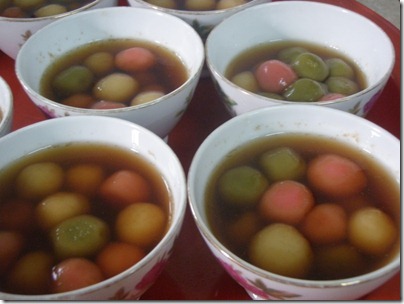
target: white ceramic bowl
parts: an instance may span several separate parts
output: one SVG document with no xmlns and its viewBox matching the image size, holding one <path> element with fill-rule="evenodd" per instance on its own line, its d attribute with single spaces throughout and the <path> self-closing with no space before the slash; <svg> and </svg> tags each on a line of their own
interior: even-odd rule
<svg viewBox="0 0 404 304">
<path fill-rule="evenodd" d="M 189 24 L 196 30 L 203 40 L 205 40 L 210 31 L 218 24 L 226 18 L 236 13 L 254 5 L 271 1 L 269 0 L 251 0 L 242 5 L 236 6 L 232 8 L 226 9 L 217 10 L 201 11 L 194 11 L 174 9 L 165 8 L 163 7 L 154 5 L 142 0 L 127 0 L 128 4 L 133 7 L 143 7 L 156 10 L 162 12 L 168 13 L 180 18 L 185 21 Z"/>
<path fill-rule="evenodd" d="M 370 20 L 356 13 L 337 6 L 309 1 L 284 1 L 258 5 L 240 12 L 226 19 L 211 32 L 206 42 L 206 59 L 209 70 L 223 101 L 232 115 L 236 115 L 259 108 L 283 104 L 293 104 L 293 101 L 281 101 L 261 96 L 245 90 L 234 84 L 224 77 L 226 69 L 231 61 L 240 53 L 252 47 L 265 43 L 281 40 L 294 40 L 326 46 L 341 53 L 355 62 L 364 74 L 368 85 L 366 89 L 350 96 L 332 101 L 322 102 L 315 102 L 315 104 L 347 111 L 361 116 L 365 116 L 383 89 L 391 73 L 395 60 L 394 48 L 389 38 L 384 31 Z M 305 104 L 309 102 L 299 102 Z"/>
<path fill-rule="evenodd" d="M 166 137 L 182 116 L 188 106 L 198 82 L 204 61 L 204 51 L 202 42 L 199 36 L 188 24 L 176 17 L 149 9 L 126 7 L 113 7 L 84 12 L 64 18 L 47 26 L 39 31 L 28 40 L 21 49 L 16 60 L 16 74 L 24 89 L 35 104 L 50 117 L 59 117 L 71 115 L 100 115 L 116 117 L 131 121 L 150 129 L 161 137 Z M 182 61 L 188 73 L 188 77 L 185 83 L 175 90 L 151 102 L 141 105 L 109 110 L 102 110 L 84 109 L 62 105 L 46 98 L 39 94 L 40 81 L 44 72 L 54 59 L 71 50 L 93 41 L 113 38 L 123 38 L 149 41 L 160 45 L 175 53 Z"/>
<path fill-rule="evenodd" d="M 400 252 L 396 254 L 389 263 L 375 271 L 348 279 L 321 281 L 295 279 L 271 273 L 254 266 L 235 255 L 220 242 L 211 231 L 206 212 L 205 195 L 207 183 L 212 173 L 228 154 L 238 147 L 252 140 L 273 134 L 290 133 L 311 134 L 325 136 L 355 147 L 371 155 L 391 172 L 399 188 L 400 182 L 400 141 L 395 137 L 383 129 L 369 121 L 355 115 L 334 109 L 309 105 L 289 105 L 272 107 L 256 110 L 233 118 L 219 127 L 208 136 L 198 149 L 192 161 L 188 174 L 188 200 L 195 220 L 200 232 L 213 254 L 230 275 L 248 292 L 253 299 L 324 300 L 350 300 L 357 299 L 378 287 L 384 283 L 400 270 Z"/>
<path fill-rule="evenodd" d="M 186 207 L 186 188 L 184 171 L 176 155 L 164 141 L 153 133 L 142 127 L 127 121 L 115 118 L 94 116 L 74 116 L 43 121 L 18 130 L 0 139 L 0 146 L 4 153 L 0 160 L 0 170 L 27 154 L 50 146 L 71 143 L 96 143 L 116 146 L 139 154 L 157 168 L 166 182 L 171 194 L 171 223 L 163 239 L 137 264 L 117 275 L 95 285 L 69 292 L 46 295 L 18 295 L 0 292 L 0 298 L 4 300 L 54 301 L 65 300 L 104 300 L 137 299 L 151 286 L 161 272 L 171 253 L 171 249 L 180 231 Z"/>
<path fill-rule="evenodd" d="M 11 90 L 9 86 L 4 79 L 0 76 L 0 137 L 6 135 L 11 131 L 13 119 L 13 95 Z"/>
<path fill-rule="evenodd" d="M 95 0 L 84 6 L 72 11 L 48 17 L 32 18 L 16 18 L 0 17 L 0 35 L 3 39 L 0 39 L 0 49 L 9 56 L 14 59 L 15 59 L 21 47 L 29 37 L 41 28 L 52 22 L 71 15 L 88 10 L 112 6 L 117 5 L 117 0 Z"/>
</svg>

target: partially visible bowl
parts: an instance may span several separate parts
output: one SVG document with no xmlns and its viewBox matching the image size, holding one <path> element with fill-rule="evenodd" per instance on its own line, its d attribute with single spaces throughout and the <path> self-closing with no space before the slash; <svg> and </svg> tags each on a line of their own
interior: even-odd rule
<svg viewBox="0 0 404 304">
<path fill-rule="evenodd" d="M 392 71 L 395 58 L 393 45 L 386 33 L 372 21 L 356 13 L 337 6 L 309 1 L 284 1 L 264 4 L 249 8 L 226 19 L 211 32 L 206 42 L 206 59 L 209 70 L 224 103 L 232 115 L 238 115 L 256 109 L 276 105 L 299 103 L 308 104 L 312 103 L 323 106 L 335 108 L 362 116 L 366 116 L 383 89 Z M 231 61 L 242 52 L 248 49 L 274 41 L 293 41 L 310 43 L 328 48 L 338 52 L 355 63 L 364 75 L 367 83 L 366 88 L 352 95 L 330 101 L 315 102 L 285 101 L 262 96 L 241 88 L 226 78 L 225 73 Z"/>
<path fill-rule="evenodd" d="M 11 90 L 8 84 L 6 83 L 4 79 L 0 77 L 0 137 L 5 135 L 9 133 L 11 131 L 13 118 L 13 95 Z"/>
<path fill-rule="evenodd" d="M 117 5 L 117 0 L 94 0 L 92 2 L 72 11 L 47 17 L 29 18 L 13 18 L 0 16 L 0 35 L 2 38 L 0 41 L 0 49 L 9 56 L 14 59 L 15 59 L 21 47 L 25 42 L 28 39 L 38 30 L 48 24 L 59 19 L 88 10 L 112 6 Z"/>
<path fill-rule="evenodd" d="M 0 139 L 0 146 L 3 153 L 0 162 L 1 171 L 19 162 L 29 154 L 40 153 L 52 147 L 80 144 L 94 144 L 122 149 L 128 153 L 125 158 L 133 156 L 132 162 L 140 156 L 145 161 L 155 168 L 161 175 L 169 192 L 169 220 L 164 236 L 141 260 L 131 267 L 118 274 L 93 285 L 71 291 L 48 294 L 14 294 L 0 290 L 0 298 L 4 300 L 54 301 L 69 300 L 109 300 L 138 299 L 155 281 L 163 269 L 172 251 L 172 247 L 180 231 L 186 208 L 186 200 L 185 177 L 183 169 L 176 155 L 164 141 L 153 133 L 142 127 L 124 120 L 109 117 L 89 116 L 76 116 L 43 121 L 20 129 Z M 102 200 L 91 198 L 91 208 L 99 204 Z M 30 218 L 31 231 L 35 230 L 37 220 Z M 2 264 L 2 278 L 6 275 Z M 111 229 L 111 233 L 116 240 L 116 234 Z M 7 202 L 2 200 L 0 207 Z M 1 223 L 2 233 L 5 224 Z M 39 277 L 42 276 L 38 273 L 34 273 Z M 121 169 L 124 162 L 120 162 Z M 25 216 L 22 213 L 16 216 Z M 35 203 L 31 199 L 30 203 Z"/>
<path fill-rule="evenodd" d="M 50 117 L 59 117 L 73 115 L 97 115 L 117 117 L 134 122 L 147 128 L 162 137 L 166 137 L 182 116 L 188 106 L 198 82 L 204 61 L 204 53 L 202 41 L 198 35 L 188 24 L 176 17 L 150 9 L 126 7 L 113 7 L 84 12 L 64 18 L 47 26 L 39 31 L 26 42 L 19 53 L 16 60 L 16 74 L 24 89 L 34 103 Z M 40 82 L 45 71 L 58 57 L 85 44 L 104 39 L 130 39 L 144 41 L 157 44 L 177 55 L 184 65 L 187 75 L 186 81 L 179 87 L 166 95 L 144 104 L 117 109 L 98 110 L 68 106 L 51 100 L 40 95 Z"/>
<path fill-rule="evenodd" d="M 143 0 L 127 0 L 129 5 L 133 7 L 143 7 L 156 10 L 162 12 L 170 14 L 180 18 L 185 21 L 189 24 L 196 30 L 204 41 L 208 35 L 213 28 L 222 21 L 226 18 L 234 14 L 247 8 L 261 3 L 268 2 L 268 0 L 250 0 L 246 1 L 246 3 L 229 8 L 225 9 L 197 11 L 174 9 L 156 5 Z"/>
<path fill-rule="evenodd" d="M 237 167 L 235 157 L 244 164 L 250 164 L 254 168 L 260 168 L 257 162 L 248 162 L 248 158 L 259 157 L 250 149 L 243 155 L 237 154 L 241 147 L 260 139 L 266 139 L 265 143 L 259 141 L 260 145 L 255 145 L 256 150 L 267 147 L 270 139 L 280 135 L 293 134 L 294 138 L 300 136 L 303 140 L 307 135 L 324 137 L 334 143 L 340 143 L 358 151 L 380 164 L 387 172 L 391 180 L 386 187 L 394 184 L 394 197 L 387 206 L 388 199 L 383 201 L 384 207 L 394 205 L 390 215 L 396 222 L 396 230 L 399 231 L 400 215 L 400 141 L 385 130 L 365 119 L 355 115 L 335 109 L 310 105 L 287 105 L 255 110 L 235 117 L 214 130 L 199 147 L 192 161 L 188 174 L 188 199 L 194 219 L 202 236 L 212 253 L 223 267 L 236 282 L 242 286 L 253 299 L 276 300 L 351 300 L 360 298 L 383 284 L 398 272 L 400 268 L 399 236 L 395 238 L 396 244 L 389 259 L 382 266 L 359 275 L 337 279 L 317 279 L 297 278 L 265 270 L 246 258 L 248 249 L 240 249 L 238 254 L 230 247 L 229 234 L 231 233 L 239 242 L 254 225 L 248 220 L 237 222 L 241 226 L 234 226 L 231 219 L 237 216 L 233 208 L 222 203 L 222 208 L 213 208 L 213 200 L 217 205 L 222 201 L 218 197 L 211 198 L 217 189 L 211 187 L 212 180 L 217 181 L 218 172 L 225 172 L 222 164 L 226 162 L 226 169 Z M 226 223 L 226 228 L 233 225 L 234 229 L 228 231 L 227 237 L 218 233 L 219 221 Z M 251 212 L 259 213 L 257 205 L 242 206 Z M 266 251 L 269 256 L 273 252 L 279 252 L 281 262 L 284 257 L 274 246 Z M 315 196 L 316 204 L 324 203 L 318 193 Z M 228 217 L 224 219 L 216 214 L 218 209 Z M 299 254 L 295 247 L 291 247 L 290 251 L 294 256 Z M 284 222 L 267 221 L 262 226 Z M 250 178 L 246 184 L 252 185 L 256 179 Z M 307 180 L 303 178 L 298 181 L 308 186 Z M 310 151 L 318 151 L 311 143 Z M 243 186 L 234 186 L 233 192 Z M 350 264 L 348 270 L 357 265 Z M 341 268 L 344 263 L 339 263 L 337 267 Z M 282 142 L 287 147 L 287 140 Z M 300 222 L 292 227 L 299 227 Z M 260 222 L 256 217 L 254 223 Z M 263 216 L 262 211 L 257 217 Z"/>
</svg>

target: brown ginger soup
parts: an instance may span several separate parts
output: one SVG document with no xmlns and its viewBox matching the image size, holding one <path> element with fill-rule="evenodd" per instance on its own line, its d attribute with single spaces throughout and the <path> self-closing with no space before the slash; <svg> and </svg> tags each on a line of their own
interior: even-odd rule
<svg viewBox="0 0 404 304">
<path fill-rule="evenodd" d="M 109 271 L 104 272 L 106 258 L 100 258 L 101 253 L 111 244 L 119 243 L 126 250 L 128 246 L 138 257 L 125 266 L 130 267 L 145 256 L 163 237 L 170 224 L 170 192 L 164 179 L 155 167 L 138 154 L 118 147 L 99 144 L 74 143 L 44 149 L 26 156 L 2 171 L 0 175 L 0 238 L 8 240 L 4 235 L 10 232 L 12 246 L 4 246 L 0 258 L 0 289 L 4 292 L 23 294 L 45 294 L 70 291 L 56 288 L 64 285 L 57 282 L 54 270 L 65 261 L 78 258 L 94 264 L 99 282 L 116 274 Z M 61 169 L 63 182 L 56 189 L 41 197 L 31 197 L 18 186 L 18 179 L 22 171 L 32 165 L 53 163 Z M 159 210 L 158 215 L 161 220 L 155 234 L 138 242 L 122 236 L 129 222 L 118 224 L 118 217 L 126 210 L 140 203 Z M 116 196 L 107 195 L 103 188 L 109 178 L 120 172 L 129 172 L 141 176 L 149 190 L 147 200 L 125 202 Z M 82 166 L 101 172 L 95 183 L 86 183 L 94 178 L 94 170 L 80 170 L 79 176 L 74 177 L 81 185 L 71 182 L 67 175 Z M 74 245 L 74 238 L 81 239 L 79 229 L 85 236 L 87 228 L 90 232 L 92 227 L 96 227 L 92 236 L 82 239 L 85 243 L 83 247 Z M 60 216 L 59 209 L 70 209 L 76 210 L 56 223 L 52 223 L 53 219 Z M 81 184 L 97 184 L 89 192 Z M 70 222 L 69 227 L 61 228 L 69 221 L 77 219 L 75 223 Z M 64 239 L 64 244 L 57 244 L 56 238 Z M 49 197 L 60 199 L 50 204 Z M 56 178 L 52 178 L 45 183 L 51 185 Z M 56 209 L 50 208 L 52 204 L 61 204 Z M 70 235 L 68 231 L 77 231 Z M 72 248 L 80 249 L 76 253 Z M 141 234 L 145 235 L 146 229 Z M 34 278 L 29 274 L 34 273 Z M 126 235 L 132 231 L 126 231 Z M 22 263 L 24 256 L 26 261 Z M 80 275 L 85 276 L 88 272 Z"/>
<path fill-rule="evenodd" d="M 310 262 L 307 263 L 304 275 L 300 273 L 290 276 L 303 279 L 314 280 L 342 279 L 367 273 L 381 267 L 395 257 L 400 247 L 400 191 L 398 183 L 385 168 L 366 153 L 348 145 L 335 140 L 319 136 L 296 134 L 278 134 L 253 141 L 229 153 L 212 175 L 205 194 L 206 210 L 210 226 L 214 234 L 228 249 L 241 258 L 251 263 L 256 264 L 251 258 L 253 249 L 254 238 L 266 227 L 279 224 L 290 227 L 294 230 L 293 236 L 299 233 L 299 240 L 309 244 L 304 248 L 310 252 Z M 298 221 L 292 224 L 279 220 L 269 219 L 263 215 L 260 206 L 264 194 L 260 194 L 257 200 L 242 206 L 226 200 L 220 187 L 221 178 L 232 169 L 247 166 L 263 174 L 266 180 L 266 191 L 277 183 L 283 183 L 284 179 L 275 181 L 268 178 L 260 162 L 260 156 L 269 151 L 276 151 L 281 148 L 286 148 L 294 151 L 305 164 L 304 173 L 294 180 L 308 189 L 312 194 L 314 202 L 309 211 Z M 392 226 L 393 240 L 382 254 L 372 254 L 353 245 L 347 232 L 336 241 L 330 241 L 325 244 L 313 242 L 302 228 L 304 222 L 312 210 L 317 206 L 326 204 L 338 205 L 344 214 L 344 226 L 348 224 L 354 213 L 363 208 L 374 208 L 386 215 Z M 330 153 L 349 159 L 358 165 L 366 176 L 366 186 L 359 193 L 345 198 L 334 198 L 315 189 L 308 179 L 307 174 L 309 164 L 317 157 Z M 238 191 L 237 184 L 227 187 Z M 282 237 L 271 235 L 267 243 L 273 239 Z M 272 263 L 267 270 L 277 273 L 272 267 Z M 299 247 L 297 249 L 292 246 L 290 250 L 302 251 Z M 277 243 L 269 251 L 277 250 Z"/>
</svg>

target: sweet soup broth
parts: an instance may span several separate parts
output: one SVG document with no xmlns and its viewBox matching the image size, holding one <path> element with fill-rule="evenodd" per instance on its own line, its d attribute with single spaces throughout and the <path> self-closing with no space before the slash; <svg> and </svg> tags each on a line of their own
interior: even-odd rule
<svg viewBox="0 0 404 304">
<path fill-rule="evenodd" d="M 291 101 L 327 101 L 351 95 L 366 88 L 367 81 L 365 76 L 357 64 L 343 53 L 325 46 L 299 41 L 277 41 L 259 45 L 243 51 L 231 61 L 225 72 L 225 77 L 248 91 L 268 97 L 276 99 Z"/>
<path fill-rule="evenodd" d="M 187 81 L 188 73 L 181 59 L 173 52 L 158 44 L 145 41 L 128 39 L 108 39 L 90 43 L 73 50 L 61 56 L 45 71 L 40 84 L 40 93 L 51 100 L 74 107 L 98 109 L 119 108 L 147 103 L 173 91 Z"/>
<path fill-rule="evenodd" d="M 45 17 L 68 12 L 77 9 L 94 1 L 95 0 L 27 0 L 16 0 L 12 1 L 6 0 L 2 0 L 0 3 L 0 10 L 1 16 L 13 18 L 32 18 Z"/>
<path fill-rule="evenodd" d="M 205 197 L 208 220 L 214 234 L 226 247 L 241 258 L 257 266 L 282 275 L 312 280 L 339 279 L 355 276 L 375 270 L 385 264 L 394 257 L 399 249 L 400 207 L 400 193 L 398 183 L 379 163 L 363 152 L 331 139 L 301 134 L 280 134 L 267 137 L 247 144 L 229 153 L 212 175 L 206 189 Z M 357 164 L 364 171 L 367 181 L 366 187 L 358 193 L 342 198 L 337 198 L 316 190 L 308 179 L 308 167 L 315 158 L 330 153 L 347 158 Z M 356 244 L 348 234 L 348 224 L 356 212 L 367 208 L 377 208 L 379 213 L 383 213 L 391 225 L 392 237 L 384 252 L 371 253 Z M 275 185 L 285 184 L 297 182 L 311 192 L 314 201 L 297 220 L 290 220 L 291 216 L 283 214 L 284 218 L 268 218 L 263 212 L 262 203 L 269 188 L 275 189 Z M 247 204 L 235 202 L 239 197 L 233 197 L 234 202 L 227 200 L 221 187 L 225 175 L 233 169 L 246 166 L 255 169 L 265 176 L 264 189 L 255 201 Z M 272 265 L 264 268 L 252 258 L 254 254 L 252 247 L 259 233 L 265 230 L 271 235 L 261 246 L 269 246 L 263 254 L 268 256 L 272 252 L 276 252 L 278 243 L 282 243 L 284 239 L 291 239 L 293 243 L 304 243 L 304 248 L 291 246 L 287 251 L 308 252 L 302 258 L 305 268 L 302 272 L 285 270 Z M 279 151 L 280 147 L 294 151 L 305 164 L 304 172 L 295 178 L 271 180 L 265 172 L 261 163 L 262 155 L 269 151 Z M 314 238 L 313 231 L 303 229 L 309 217 L 315 218 L 314 225 L 320 226 L 320 231 L 315 227 L 315 233 L 321 233 L 334 225 L 334 221 L 340 223 L 340 218 L 344 219 L 343 234 L 334 239 L 324 241 Z M 314 209 L 326 205 L 332 205 L 332 214 L 324 214 L 324 220 L 312 215 Z M 280 237 L 269 233 L 266 227 L 270 226 L 282 229 L 289 229 L 286 235 Z M 273 213 L 286 209 L 288 202 L 284 205 Z M 292 214 L 302 206 L 292 206 Z M 335 231 L 330 231 L 325 237 L 333 235 Z M 233 185 L 232 191 L 237 191 L 237 185 Z M 281 256 L 280 264 L 287 256 Z M 298 269 L 302 265 L 296 264 L 294 268 Z M 274 256 L 270 260 L 276 260 L 279 256 Z"/>
<path fill-rule="evenodd" d="M 251 0 L 238 0 L 234 1 L 224 0 L 168 0 L 164 1 L 148 0 L 144 0 L 150 4 L 170 9 L 190 11 L 203 11 L 216 10 L 227 9 L 241 5 L 243 5 Z"/>
<path fill-rule="evenodd" d="M 99 144 L 78 144 L 75 143 L 48 148 L 31 154 L 19 160 L 0 173 L 0 237 L 3 248 L 0 255 L 0 290 L 7 292 L 25 294 L 40 294 L 64 292 L 91 285 L 115 275 L 138 262 L 159 242 L 166 232 L 171 221 L 170 192 L 164 179 L 155 167 L 136 153 L 118 147 Z M 53 163 L 62 168 L 62 183 L 58 188 L 45 195 L 30 198 L 19 185 L 19 178 L 24 170 L 32 165 Z M 148 197 L 142 199 L 119 197 L 124 191 L 138 187 L 132 182 L 118 189 L 119 193 L 111 194 L 111 182 L 106 190 L 107 181 L 113 177 L 116 184 L 122 182 L 116 176 L 122 172 L 136 174 L 143 178 L 149 191 Z M 58 276 L 57 269 L 61 273 L 68 268 L 66 261 L 73 261 L 72 268 L 82 263 L 83 274 L 71 273 L 72 277 L 93 278 L 84 285 L 76 284 L 66 287 L 63 277 Z M 141 222 L 143 231 L 130 228 L 132 222 L 137 221 L 134 209 L 140 206 L 148 208 L 144 214 L 148 214 L 147 210 L 160 211 L 147 222 L 152 223 L 157 217 L 161 221 L 153 228 Z M 74 183 L 72 176 L 73 169 L 84 167 L 98 168 L 98 170 L 77 170 Z M 93 234 L 84 235 L 87 228 L 92 233 L 91 227 L 96 227 Z M 94 178 L 94 172 L 101 172 L 101 178 Z M 83 244 L 77 243 L 69 237 L 80 239 Z M 56 178 L 44 182 L 51 186 Z M 140 233 L 141 237 L 137 240 L 131 237 Z M 123 259 L 123 263 L 120 267 L 114 264 Z M 60 214 L 61 209 L 68 212 Z"/>
</svg>

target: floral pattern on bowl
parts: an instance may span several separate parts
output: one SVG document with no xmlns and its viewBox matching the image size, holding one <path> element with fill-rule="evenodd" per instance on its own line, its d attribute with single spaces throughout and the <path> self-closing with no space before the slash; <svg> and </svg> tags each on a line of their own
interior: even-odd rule
<svg viewBox="0 0 404 304">
<path fill-rule="evenodd" d="M 162 255 L 162 256 L 142 278 L 139 283 L 134 286 L 133 290 L 127 290 L 123 287 L 116 292 L 113 297 L 109 298 L 109 300 L 135 300 L 139 299 L 144 292 L 153 284 L 162 272 L 164 268 L 167 263 L 173 249 L 170 250 Z"/>
<path fill-rule="evenodd" d="M 253 281 L 243 276 L 242 272 L 235 269 L 229 264 L 222 260 L 218 258 L 219 261 L 227 272 L 251 295 L 258 299 L 267 300 L 273 299 L 278 300 L 286 300 L 296 298 L 300 295 L 292 293 L 271 288 L 266 285 L 262 280 L 258 279 Z"/>
</svg>

